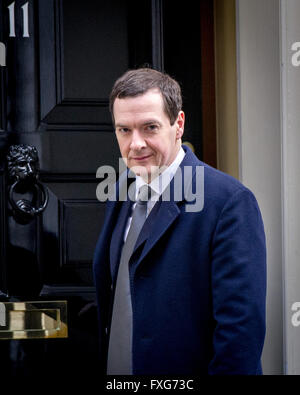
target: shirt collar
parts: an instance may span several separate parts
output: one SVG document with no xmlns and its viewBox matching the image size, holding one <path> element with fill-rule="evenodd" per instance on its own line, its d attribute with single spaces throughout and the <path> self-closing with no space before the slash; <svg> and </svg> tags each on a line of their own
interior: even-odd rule
<svg viewBox="0 0 300 395">
<path fill-rule="evenodd" d="M 185 155 L 185 153 L 182 147 L 181 147 L 176 157 L 170 166 L 169 166 L 157 177 L 152 181 L 149 185 L 154 192 L 155 194 L 160 195 L 162 194 L 174 176 L 177 170 Z M 141 186 L 146 184 L 146 183 L 141 176 L 136 176 L 136 197 L 139 190 Z"/>
</svg>

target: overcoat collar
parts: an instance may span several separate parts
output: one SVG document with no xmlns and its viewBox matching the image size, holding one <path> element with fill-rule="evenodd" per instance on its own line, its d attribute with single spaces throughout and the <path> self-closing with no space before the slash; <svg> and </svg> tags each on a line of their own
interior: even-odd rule
<svg viewBox="0 0 300 395">
<path fill-rule="evenodd" d="M 117 226 L 115 226 L 110 242 L 110 262 L 111 274 L 113 282 L 115 281 L 116 277 L 116 273 L 120 259 L 123 243 L 124 234 L 128 218 L 130 214 L 133 202 L 127 199 L 122 206 L 117 220 Z"/>
<path fill-rule="evenodd" d="M 136 269 L 142 261 L 158 241 L 174 222 L 179 215 L 180 211 L 178 204 L 186 199 L 186 193 L 191 187 L 195 166 L 201 163 L 187 146 L 182 146 L 186 154 L 178 169 L 177 173 L 170 183 L 169 192 L 165 191 L 151 211 L 142 229 L 134 250 L 135 251 L 144 244 L 142 251 L 138 259 L 134 264 Z M 122 204 L 118 220 L 118 225 L 113 233 L 110 245 L 110 251 L 111 269 L 113 281 L 116 277 L 123 242 L 123 237 L 127 222 L 128 217 L 133 203 L 129 199 Z M 174 181 L 179 172 L 182 177 L 182 187 L 181 199 L 174 200 Z M 193 170 L 190 178 L 184 178 L 184 166 L 192 166 Z M 164 197 L 165 193 L 169 193 L 170 199 L 165 202 Z M 124 181 L 124 176 L 120 181 L 119 189 L 121 189 Z"/>
<path fill-rule="evenodd" d="M 189 198 L 188 193 L 191 191 L 193 175 L 195 171 L 195 166 L 200 162 L 188 147 L 182 146 L 186 153 L 186 154 L 169 186 L 155 205 L 146 221 L 138 239 L 134 251 L 141 247 L 142 244 L 145 243 L 142 252 L 135 265 L 136 269 L 158 241 L 165 233 L 179 216 L 180 212 L 179 204 Z M 179 194 L 180 198 L 175 200 L 175 196 L 174 191 L 177 186 L 175 184 L 176 177 L 181 178 L 181 194 Z M 184 177 L 184 166 L 192 166 L 191 178 Z M 167 200 L 164 200 L 164 196 L 166 196 Z"/>
</svg>

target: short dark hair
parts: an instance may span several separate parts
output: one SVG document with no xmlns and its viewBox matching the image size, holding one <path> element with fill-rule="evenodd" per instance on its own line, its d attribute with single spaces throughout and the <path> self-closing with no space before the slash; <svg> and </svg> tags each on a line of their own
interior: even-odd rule
<svg viewBox="0 0 300 395">
<path fill-rule="evenodd" d="M 114 122 L 113 106 L 116 98 L 122 99 L 120 98 L 133 97 L 142 95 L 151 89 L 157 89 L 161 92 L 164 104 L 164 109 L 170 120 L 171 125 L 173 125 L 177 118 L 182 108 L 182 98 L 180 84 L 167 74 L 148 68 L 142 68 L 134 70 L 129 70 L 116 81 L 110 95 L 110 99 L 109 108 Z"/>
</svg>

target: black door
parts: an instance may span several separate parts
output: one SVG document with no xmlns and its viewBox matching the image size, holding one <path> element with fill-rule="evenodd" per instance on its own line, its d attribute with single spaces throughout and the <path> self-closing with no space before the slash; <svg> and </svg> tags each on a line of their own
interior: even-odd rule
<svg viewBox="0 0 300 395">
<path fill-rule="evenodd" d="M 96 200 L 96 186 L 102 180 L 96 179 L 96 169 L 105 164 L 118 169 L 119 154 L 108 109 L 108 96 L 114 80 L 129 68 L 148 66 L 168 72 L 180 81 L 182 85 L 186 110 L 192 114 L 188 119 L 185 138 L 192 144 L 199 157 L 203 157 L 203 105 L 207 100 L 203 95 L 204 62 L 198 55 L 205 39 L 211 49 L 213 37 L 205 38 L 201 32 L 201 20 L 210 20 L 213 1 L 206 0 L 194 2 L 183 8 L 182 2 L 157 0 L 15 0 L 1 0 L 0 5 L 0 41 L 6 45 L 6 66 L 1 66 L 0 173 L 0 302 L 50 302 L 67 301 L 68 338 L 52 339 L 0 340 L 0 370 L 14 375 L 49 374 L 63 375 L 69 372 L 86 377 L 98 374 L 97 325 L 95 295 L 92 274 L 92 259 L 94 249 L 104 216 L 104 204 Z M 30 182 L 17 186 L 10 195 L 14 181 L 9 175 L 6 158 L 12 146 L 35 146 L 39 161 L 39 182 L 35 190 Z M 45 198 L 42 188 L 48 191 L 48 201 L 44 212 L 30 217 L 16 211 L 9 198 L 26 206 L 28 201 L 37 208 L 44 204 Z M 202 18 L 208 9 L 208 18 Z"/>
</svg>

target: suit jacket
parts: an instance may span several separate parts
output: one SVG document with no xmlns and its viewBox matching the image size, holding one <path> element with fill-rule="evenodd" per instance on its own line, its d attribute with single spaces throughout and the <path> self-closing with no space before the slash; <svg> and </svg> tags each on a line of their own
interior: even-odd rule
<svg viewBox="0 0 300 395">
<path fill-rule="evenodd" d="M 188 212 L 186 208 L 188 203 L 184 197 L 179 201 L 170 200 L 157 202 L 145 223 L 129 265 L 133 315 L 133 374 L 171 374 L 241 374 L 254 375 L 262 373 L 260 361 L 265 335 L 266 259 L 265 237 L 263 223 L 257 202 L 252 192 L 235 179 L 199 161 L 189 148 L 183 146 L 186 153 L 180 167 L 191 166 L 193 170 L 188 182 L 195 188 L 197 166 L 204 166 L 204 208 L 198 212 Z M 123 202 L 107 202 L 106 215 L 94 256 L 94 272 L 99 316 L 100 350 L 105 371 L 108 338 L 114 289 L 125 228 L 131 204 L 130 200 Z"/>
</svg>

